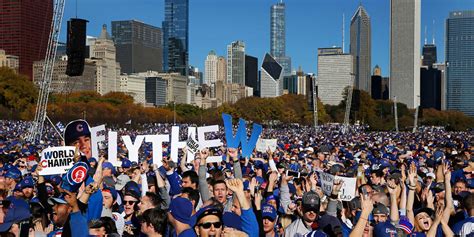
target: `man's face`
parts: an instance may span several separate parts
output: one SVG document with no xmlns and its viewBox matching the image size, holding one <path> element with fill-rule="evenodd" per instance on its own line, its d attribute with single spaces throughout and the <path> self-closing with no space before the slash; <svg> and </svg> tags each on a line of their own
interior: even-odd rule
<svg viewBox="0 0 474 237">
<path fill-rule="evenodd" d="M 92 158 L 91 147 L 91 142 L 90 137 L 86 136 L 80 136 L 80 137 L 70 145 L 74 146 L 79 147 L 79 150 L 89 159 L 91 156 Z"/>
<path fill-rule="evenodd" d="M 213 189 L 213 193 L 216 200 L 220 203 L 225 203 L 225 202 L 227 199 L 227 188 L 225 184 L 224 183 L 221 183 L 214 185 Z"/>
<path fill-rule="evenodd" d="M 113 199 L 112 194 L 109 192 L 102 192 L 103 200 L 103 206 L 110 209 L 112 208 L 114 202 Z"/>
<path fill-rule="evenodd" d="M 33 197 L 33 188 L 29 187 L 25 187 L 27 188 L 23 188 L 22 191 L 24 195 L 25 198 L 29 199 Z"/>
<path fill-rule="evenodd" d="M 317 214 L 315 210 L 303 210 L 303 219 L 308 222 L 314 222 L 316 220 L 317 216 Z"/>
<path fill-rule="evenodd" d="M 104 168 L 106 169 L 103 169 L 103 177 L 108 177 L 112 176 L 112 170 L 108 168 Z"/>
<path fill-rule="evenodd" d="M 187 187 L 195 189 L 197 187 L 195 187 L 196 185 L 191 182 L 191 178 L 190 177 L 186 177 L 182 179 L 182 187 L 185 188 Z"/>
<path fill-rule="evenodd" d="M 385 214 L 374 214 L 373 216 L 376 223 L 386 222 L 387 220 L 387 215 Z"/>
<path fill-rule="evenodd" d="M 378 185 L 380 182 L 380 177 L 376 177 L 378 176 L 374 173 L 372 173 L 370 178 L 372 183 L 376 185 Z"/>
<path fill-rule="evenodd" d="M 457 195 L 462 192 L 465 191 L 467 191 L 466 185 L 462 182 L 456 182 L 454 188 L 454 193 Z"/>
<path fill-rule="evenodd" d="M 97 228 L 91 229 L 89 231 L 89 235 L 96 236 L 106 236 L 106 232 L 105 227 L 99 227 L 101 228 Z"/>
<path fill-rule="evenodd" d="M 65 223 L 67 219 L 70 212 L 71 212 L 71 208 L 66 204 L 55 204 L 53 207 L 53 218 L 52 218 L 54 223 L 59 226 L 63 226 Z"/>
<path fill-rule="evenodd" d="M 14 179 L 7 177 L 5 179 L 5 183 L 9 186 L 10 186 L 14 183 L 15 183 Z"/>
<path fill-rule="evenodd" d="M 140 214 L 144 213 L 145 211 L 149 209 L 154 208 L 154 207 L 151 202 L 149 197 L 147 196 L 143 196 L 141 199 L 140 203 L 138 203 Z"/>
<path fill-rule="evenodd" d="M 137 205 L 138 200 L 136 198 L 127 195 L 127 196 L 124 197 L 124 211 L 126 215 L 130 215 L 134 213 L 134 206 Z"/>
<path fill-rule="evenodd" d="M 214 215 L 210 215 L 203 217 L 197 224 L 195 228 L 196 233 L 201 237 L 217 236 L 221 236 L 222 228 L 223 225 L 218 217 Z"/>
<path fill-rule="evenodd" d="M 231 211 L 235 213 L 236 215 L 241 216 L 242 213 L 240 204 L 238 200 L 239 199 L 233 199 L 233 204 L 231 210 Z"/>
<path fill-rule="evenodd" d="M 268 233 L 271 232 L 274 228 L 275 224 L 275 220 L 270 219 L 272 218 L 266 217 L 264 218 L 263 219 L 263 225 L 264 233 Z"/>
</svg>

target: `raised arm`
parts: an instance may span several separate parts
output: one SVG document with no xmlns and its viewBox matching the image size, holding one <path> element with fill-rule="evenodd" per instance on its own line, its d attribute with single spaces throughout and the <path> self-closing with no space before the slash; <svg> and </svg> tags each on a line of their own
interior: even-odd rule
<svg viewBox="0 0 474 237">
<path fill-rule="evenodd" d="M 208 186 L 206 178 L 207 169 L 206 167 L 207 163 L 206 160 L 208 156 L 209 153 L 204 150 L 202 150 L 200 155 L 201 157 L 200 164 L 198 172 L 199 182 L 199 189 L 201 197 L 203 203 L 209 200 L 210 199 L 210 195 Z"/>
<path fill-rule="evenodd" d="M 408 176 L 409 183 L 408 186 L 408 195 L 406 211 L 407 211 L 407 216 L 410 222 L 413 224 L 415 223 L 414 212 L 413 210 L 414 198 L 416 187 L 416 182 L 417 170 L 415 165 L 416 164 L 412 162 L 409 169 Z"/>
<path fill-rule="evenodd" d="M 373 209 L 374 204 L 372 200 L 369 196 L 365 195 L 361 195 L 361 201 L 362 211 L 358 221 L 357 222 L 354 228 L 351 232 L 349 236 L 350 237 L 358 237 L 363 236 L 365 228 L 369 219 L 369 216 Z"/>
<path fill-rule="evenodd" d="M 389 179 L 387 183 L 387 188 L 390 195 L 390 218 L 392 222 L 398 222 L 399 218 L 398 203 L 398 195 L 400 192 L 400 186 L 396 184 L 394 179 Z"/>
<path fill-rule="evenodd" d="M 242 171 L 239 160 L 238 154 L 238 150 L 235 148 L 228 148 L 228 154 L 227 154 L 233 161 L 233 165 L 234 177 L 238 179 L 242 179 L 243 175 L 242 176 Z"/>
<path fill-rule="evenodd" d="M 449 165 L 445 163 L 442 167 L 443 167 L 443 171 L 445 187 L 445 209 L 443 215 L 443 221 L 448 224 L 451 213 L 455 210 L 454 209 L 452 194 L 451 179 L 451 173 Z"/>
</svg>

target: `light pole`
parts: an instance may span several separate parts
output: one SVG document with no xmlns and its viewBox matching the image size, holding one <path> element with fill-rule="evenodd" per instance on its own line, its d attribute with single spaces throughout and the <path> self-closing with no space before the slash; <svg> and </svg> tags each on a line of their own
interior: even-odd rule
<svg viewBox="0 0 474 237">
<path fill-rule="evenodd" d="M 176 125 L 176 96 L 172 97 L 174 98 L 173 103 L 173 125 Z"/>
<path fill-rule="evenodd" d="M 414 125 L 413 130 L 412 132 L 415 133 L 417 128 L 418 118 L 420 103 L 420 95 L 417 96 L 417 101 L 415 113 Z"/>
<path fill-rule="evenodd" d="M 317 97 L 317 93 L 316 88 L 317 88 L 316 84 L 316 80 L 314 76 L 312 76 L 313 86 L 313 112 L 314 124 L 314 128 L 317 129 L 318 125 L 318 112 Z"/>
</svg>

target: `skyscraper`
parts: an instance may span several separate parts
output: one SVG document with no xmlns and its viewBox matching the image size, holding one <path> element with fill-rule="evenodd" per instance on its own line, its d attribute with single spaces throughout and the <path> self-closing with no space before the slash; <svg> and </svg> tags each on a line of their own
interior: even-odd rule
<svg viewBox="0 0 474 237">
<path fill-rule="evenodd" d="M 353 16 L 351 20 L 350 31 L 350 53 L 353 57 L 353 70 L 355 74 L 355 79 L 354 84 L 357 89 L 363 90 L 370 93 L 371 89 L 371 23 L 370 18 L 365 9 L 360 5 L 357 10 Z"/>
<path fill-rule="evenodd" d="M 397 101 L 405 104 L 410 108 L 415 108 L 418 104 L 418 98 L 420 95 L 420 49 L 420 40 L 421 4 L 421 0 L 390 0 L 390 13 L 391 18 L 390 35 L 390 98 L 397 97 Z"/>
<path fill-rule="evenodd" d="M 446 48 L 447 92 L 447 110 L 458 110 L 470 116 L 474 116 L 474 69 L 473 65 L 474 59 L 474 31 L 472 30 L 474 27 L 474 11 L 459 11 L 451 12 L 446 22 Z"/>
<path fill-rule="evenodd" d="M 120 62 L 122 73 L 134 73 L 150 71 L 162 71 L 163 67 L 162 58 L 163 50 L 161 41 L 162 33 L 160 28 L 134 20 L 128 20 L 124 21 L 112 21 L 112 35 L 115 43 L 117 54 L 117 61 Z"/>
<path fill-rule="evenodd" d="M 163 32 L 163 59 L 164 71 L 169 72 L 177 72 L 183 75 L 188 75 L 188 69 L 189 61 L 188 63 L 189 41 L 189 0 L 165 0 L 165 19 L 162 24 Z"/>
<path fill-rule="evenodd" d="M 242 41 L 235 41 L 227 46 L 227 83 L 233 83 L 241 85 L 245 85 L 245 43 Z"/>
<path fill-rule="evenodd" d="M 258 73 L 258 59 L 255 57 L 247 55 L 245 55 L 245 86 L 253 88 L 253 96 L 259 96 L 259 92 Z"/>
<path fill-rule="evenodd" d="M 99 38 L 95 39 L 90 47 L 90 54 L 92 61 L 96 63 L 97 69 L 96 71 L 97 75 L 97 84 L 96 86 L 97 92 L 103 95 L 109 92 L 119 91 L 120 85 L 120 64 L 116 62 L 116 49 L 113 41 L 107 31 L 107 26 L 104 24 Z"/>
<path fill-rule="evenodd" d="M 437 48 L 435 44 L 425 44 L 423 47 L 423 56 L 422 65 L 430 68 L 434 66 L 432 65 L 437 62 Z"/>
<path fill-rule="evenodd" d="M 322 48 L 318 49 L 318 96 L 324 104 L 337 105 L 343 100 L 343 95 L 344 89 L 349 86 L 352 80 L 353 72 L 353 68 L 352 61 L 353 63 L 352 55 L 343 53 L 342 48 L 338 47 L 339 48 Z"/>
<path fill-rule="evenodd" d="M 216 81 L 220 81 L 224 83 L 226 82 L 227 78 L 227 67 L 226 58 L 221 56 L 219 56 L 217 62 L 217 76 Z"/>
<path fill-rule="evenodd" d="M 267 53 L 262 64 L 261 69 L 260 93 L 261 98 L 268 97 L 276 97 L 282 95 L 283 87 L 283 77 L 284 75 L 283 68 L 271 55 Z"/>
<path fill-rule="evenodd" d="M 32 81 L 33 66 L 33 62 L 43 60 L 46 54 L 52 21 L 53 11 L 53 0 L 33 1 L 3 0 L 0 3 L 0 49 L 3 49 L 7 55 L 19 56 L 19 73 L 27 75 Z"/>
<path fill-rule="evenodd" d="M 216 83 L 217 79 L 217 68 L 218 58 L 215 52 L 213 51 L 214 50 L 210 51 L 205 61 L 205 73 L 204 78 L 205 76 L 204 83 L 202 83 L 210 86 L 215 83 Z"/>
<path fill-rule="evenodd" d="M 271 11 L 270 42 L 270 53 L 276 60 L 279 64 L 283 66 L 285 74 L 288 75 L 291 73 L 291 58 L 286 56 L 286 31 L 285 8 L 285 4 L 281 1 L 276 4 L 271 6 Z"/>
</svg>

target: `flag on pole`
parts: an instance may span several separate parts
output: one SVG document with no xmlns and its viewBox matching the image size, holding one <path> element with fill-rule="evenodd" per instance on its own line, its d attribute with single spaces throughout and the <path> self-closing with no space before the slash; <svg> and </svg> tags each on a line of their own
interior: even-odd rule
<svg viewBox="0 0 474 237">
<path fill-rule="evenodd" d="M 65 128 L 63 124 L 61 122 L 57 122 L 56 125 L 56 126 L 60 132 L 63 132 Z"/>
</svg>

